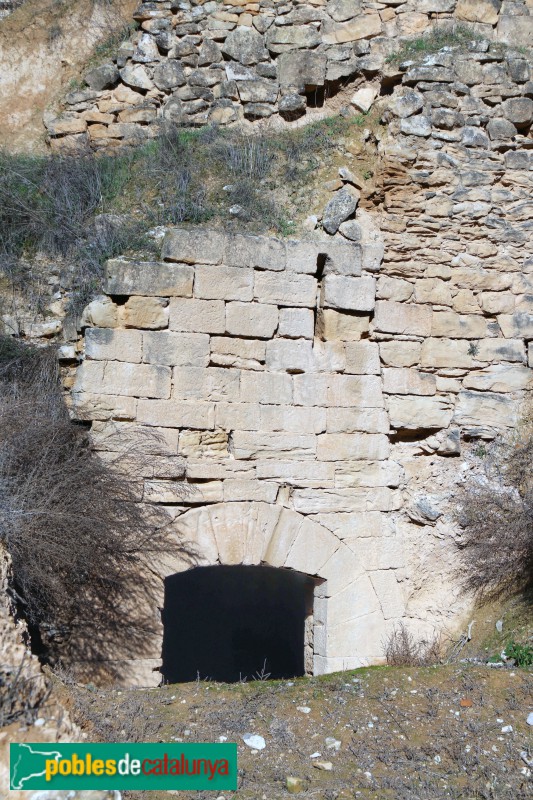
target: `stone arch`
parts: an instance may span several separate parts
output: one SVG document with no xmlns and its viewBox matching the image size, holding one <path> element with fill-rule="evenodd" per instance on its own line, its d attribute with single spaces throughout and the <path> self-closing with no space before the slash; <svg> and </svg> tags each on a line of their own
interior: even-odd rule
<svg viewBox="0 0 533 800">
<path fill-rule="evenodd" d="M 230 565 L 262 565 L 295 570 L 315 578 L 313 613 L 313 675 L 365 666 L 381 659 L 381 644 L 385 623 L 379 601 L 368 576 L 362 568 L 354 551 L 325 527 L 297 512 L 278 505 L 259 502 L 230 502 L 197 507 L 186 512 L 170 523 L 179 541 L 193 546 L 195 553 L 193 559 L 169 558 L 157 564 L 157 572 L 161 580 L 161 608 L 163 604 L 163 580 L 171 575 L 199 566 Z M 159 632 L 154 639 L 154 659 L 147 661 L 144 682 L 154 683 L 154 671 L 157 677 L 163 628 L 159 623 Z M 148 680 L 148 673 L 152 671 L 152 680 Z"/>
</svg>

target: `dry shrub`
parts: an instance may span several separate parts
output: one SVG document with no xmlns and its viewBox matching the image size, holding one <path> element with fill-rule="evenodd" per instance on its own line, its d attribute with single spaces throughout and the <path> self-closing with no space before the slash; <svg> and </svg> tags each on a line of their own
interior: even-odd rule
<svg viewBox="0 0 533 800">
<path fill-rule="evenodd" d="M 532 588 L 533 574 L 533 425 L 530 417 L 521 430 L 521 439 L 517 441 L 501 440 L 493 444 L 484 460 L 484 480 L 471 480 L 463 492 L 459 521 L 462 528 L 461 553 L 461 575 L 464 588 L 486 598 L 523 592 L 527 596 Z"/>
<path fill-rule="evenodd" d="M 439 663 L 441 646 L 439 637 L 435 636 L 431 639 L 417 639 L 407 628 L 402 621 L 392 631 L 384 642 L 384 650 L 388 666 L 409 666 L 413 667 L 428 666 Z"/>
<path fill-rule="evenodd" d="M 27 657 L 23 656 L 20 662 L 17 666 L 0 665 L 0 729 L 15 722 L 31 725 L 35 720 L 48 699 L 51 687 L 42 674 L 36 674 L 29 664 Z"/>
<path fill-rule="evenodd" d="M 138 447 L 142 448 L 143 467 L 150 458 L 151 439 L 122 443 L 113 462 L 105 464 L 92 449 L 87 430 L 69 419 L 58 382 L 56 357 L 54 351 L 24 348 L 5 337 L 0 337 L 0 539 L 11 556 L 14 579 L 12 589 L 20 615 L 28 622 L 34 648 L 42 647 L 40 655 L 50 662 L 135 656 L 142 658 L 153 623 L 151 619 L 159 586 L 149 565 L 161 555 L 184 550 L 168 537 L 167 520 L 161 509 L 147 513 L 139 501 Z"/>
</svg>

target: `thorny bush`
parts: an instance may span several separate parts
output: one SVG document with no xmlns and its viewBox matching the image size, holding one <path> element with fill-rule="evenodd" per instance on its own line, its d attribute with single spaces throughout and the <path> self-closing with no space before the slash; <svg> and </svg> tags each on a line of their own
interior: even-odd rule
<svg viewBox="0 0 533 800">
<path fill-rule="evenodd" d="M 462 494 L 459 521 L 462 528 L 461 551 L 461 572 L 464 588 L 486 598 L 523 592 L 526 597 L 531 597 L 533 578 L 533 421 L 530 416 L 524 422 L 514 440 L 497 440 L 487 451 L 483 462 L 484 474 L 469 481 Z"/>
<path fill-rule="evenodd" d="M 167 517 L 154 506 L 149 513 L 138 503 L 139 480 L 149 466 L 152 454 L 159 452 L 157 440 L 150 434 L 131 441 L 119 440 L 113 462 L 104 462 L 93 449 L 85 427 L 71 422 L 59 387 L 56 353 L 51 349 L 38 350 L 21 345 L 7 337 L 0 338 L 0 541 L 11 555 L 14 578 L 12 592 L 20 613 L 29 624 L 34 646 L 41 647 L 41 656 L 50 662 L 91 659 L 97 660 L 110 653 L 143 655 L 158 586 L 153 563 L 160 555 L 185 550 L 170 538 Z"/>
</svg>

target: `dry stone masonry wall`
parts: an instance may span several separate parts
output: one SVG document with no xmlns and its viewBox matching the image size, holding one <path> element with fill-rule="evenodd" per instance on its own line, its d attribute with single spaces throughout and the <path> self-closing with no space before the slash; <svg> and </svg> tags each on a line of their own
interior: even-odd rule
<svg viewBox="0 0 533 800">
<path fill-rule="evenodd" d="M 156 134 L 163 122 L 188 125 L 221 124 L 270 119 L 294 121 L 342 91 L 345 113 L 367 112 L 380 91 L 387 91 L 402 79 L 402 71 L 388 59 L 399 47 L 402 37 L 418 36 L 437 24 L 443 29 L 459 23 L 470 26 L 476 34 L 515 47 L 529 47 L 533 40 L 532 0 L 419 0 L 371 2 L 367 0 L 310 0 L 306 2 L 276 2 L 269 0 L 251 3 L 240 0 L 230 3 L 164 0 L 142 3 L 133 15 L 141 29 L 119 48 L 115 59 L 86 72 L 84 87 L 67 94 L 60 114 L 47 112 L 45 120 L 51 146 L 56 149 L 78 147 L 109 148 L 125 143 L 134 143 Z"/>
</svg>

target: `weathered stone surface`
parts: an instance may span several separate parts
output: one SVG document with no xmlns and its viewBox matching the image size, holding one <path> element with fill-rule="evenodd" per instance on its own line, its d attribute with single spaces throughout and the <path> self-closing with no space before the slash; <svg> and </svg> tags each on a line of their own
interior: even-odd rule
<svg viewBox="0 0 533 800">
<path fill-rule="evenodd" d="M 227 333 L 238 336 L 245 336 L 261 338 L 270 338 L 276 329 L 278 324 L 278 308 L 274 305 L 268 305 L 264 303 L 233 303 L 229 302 L 226 307 L 226 329 Z"/>
<path fill-rule="evenodd" d="M 333 0 L 327 4 L 327 13 L 337 22 L 343 22 L 347 20 L 352 19 L 360 14 L 361 10 L 361 4 L 360 0 Z"/>
<path fill-rule="evenodd" d="M 440 337 L 464 339 L 477 339 L 484 338 L 487 334 L 487 323 L 483 318 L 478 315 L 462 315 L 451 312 L 434 312 L 432 318 L 431 335 L 435 337 Z"/>
<path fill-rule="evenodd" d="M 282 53 L 288 50 L 312 48 L 317 46 L 320 42 L 320 34 L 313 26 L 296 25 L 280 27 L 273 26 L 269 29 L 266 35 L 266 44 L 269 51 L 276 53 Z"/>
<path fill-rule="evenodd" d="M 182 65 L 176 60 L 170 60 L 158 65 L 154 70 L 153 77 L 153 81 L 157 88 L 166 91 L 185 84 L 186 80 Z"/>
<path fill-rule="evenodd" d="M 369 316 L 363 312 L 359 314 L 353 313 L 340 312 L 332 309 L 325 309 L 320 313 L 317 327 L 319 335 L 326 340 L 357 341 L 369 330 L 370 320 Z"/>
<path fill-rule="evenodd" d="M 236 267 L 228 267 L 221 265 L 214 266 L 208 265 L 198 265 L 195 270 L 194 296 L 203 299 L 215 299 L 251 301 L 253 297 L 254 277 L 252 269 L 247 270 Z"/>
<path fill-rule="evenodd" d="M 344 461 L 369 460 L 378 461 L 387 459 L 389 455 L 389 443 L 386 436 L 379 434 L 324 434 L 317 437 L 317 457 L 319 461 Z"/>
<path fill-rule="evenodd" d="M 82 314 L 80 323 L 82 327 L 88 326 L 92 326 L 104 328 L 114 328 L 118 326 L 118 306 L 106 295 L 97 297 L 87 305 Z"/>
<path fill-rule="evenodd" d="M 159 262 L 142 262 L 123 259 L 111 259 L 106 263 L 105 278 L 105 289 L 110 295 L 171 296 L 192 297 L 193 271 L 191 267 L 183 264 L 170 264 Z"/>
<path fill-rule="evenodd" d="M 498 322 L 503 334 L 507 338 L 512 338 L 533 339 L 533 309 L 531 312 L 518 310 L 514 314 L 510 315 L 503 314 L 498 317 Z"/>
<path fill-rule="evenodd" d="M 377 343 L 363 341 L 361 342 L 350 342 L 345 345 L 346 361 L 345 372 L 355 374 L 380 374 L 380 367 L 379 348 Z"/>
<path fill-rule="evenodd" d="M 430 335 L 432 322 L 432 310 L 429 306 L 386 301 L 376 301 L 374 324 L 375 330 L 383 332 L 392 333 L 417 335 L 426 337 Z"/>
<path fill-rule="evenodd" d="M 146 90 L 151 90 L 154 86 L 154 85 L 145 68 L 141 65 L 137 65 L 133 66 L 127 66 L 120 70 L 120 77 L 125 84 L 131 87 Z"/>
<path fill-rule="evenodd" d="M 142 399 L 138 401 L 137 418 L 138 422 L 146 425 L 164 428 L 169 427 L 173 428 L 206 429 L 213 429 L 214 425 L 215 407 L 214 403 L 202 402 L 181 402 L 177 400 L 154 400 Z"/>
<path fill-rule="evenodd" d="M 473 366 L 473 358 L 474 350 L 469 342 L 464 340 L 442 339 L 427 338 L 422 344 L 420 363 L 422 367 L 435 367 L 468 368 Z"/>
<path fill-rule="evenodd" d="M 183 366 L 188 365 L 197 367 L 201 366 L 208 367 L 210 357 L 210 345 L 209 336 L 205 334 L 198 334 L 176 333 L 168 331 L 146 332 L 143 336 L 143 362 L 171 366 Z"/>
<path fill-rule="evenodd" d="M 94 327 L 87 329 L 85 336 L 85 350 L 87 359 L 117 361 L 136 363 L 140 363 L 142 356 L 142 334 L 138 331 L 125 331 Z"/>
<path fill-rule="evenodd" d="M 326 33 L 322 37 L 322 41 L 326 44 L 333 44 L 357 41 L 361 39 L 377 36 L 381 31 L 382 27 L 380 18 L 378 14 L 359 15 L 354 21 L 334 26 Z"/>
<path fill-rule="evenodd" d="M 316 299 L 316 279 L 308 275 L 288 273 L 280 275 L 271 272 L 264 271 L 256 273 L 254 295 L 255 299 L 260 303 L 278 304 L 284 306 L 293 306 L 314 307 Z"/>
<path fill-rule="evenodd" d="M 303 459 L 314 459 L 316 455 L 316 436 L 312 435 L 294 435 L 296 434 L 261 432 L 262 433 L 234 431 L 233 440 L 233 451 L 236 459 L 265 459 L 269 458 L 278 459 L 290 458 Z"/>
<path fill-rule="evenodd" d="M 513 47 L 529 47 L 533 38 L 533 16 L 520 16 L 520 17 L 501 14 L 496 30 L 498 40 L 507 44 Z"/>
<path fill-rule="evenodd" d="M 398 369 L 385 368 L 383 371 L 383 391 L 388 394 L 411 395 L 434 395 L 436 391 L 436 379 L 433 374 L 421 372 L 415 369 L 400 368 Z"/>
<path fill-rule="evenodd" d="M 418 430 L 447 428 L 453 416 L 453 406 L 447 398 L 439 396 L 432 397 L 398 396 L 390 395 L 387 402 L 391 426 L 398 430 Z"/>
<path fill-rule="evenodd" d="M 289 404 L 293 402 L 293 397 L 292 380 L 290 375 L 279 373 L 257 373 L 243 372 L 241 376 L 241 400 L 251 403 L 272 404 Z"/>
<path fill-rule="evenodd" d="M 324 85 L 326 66 L 326 54 L 315 52 L 303 52 L 290 51 L 281 53 L 277 60 L 279 80 L 281 86 L 303 87 L 310 86 L 320 86 Z"/>
<path fill-rule="evenodd" d="M 327 204 L 324 209 L 322 223 L 325 230 L 331 234 L 335 234 L 339 228 L 340 224 L 353 214 L 357 206 L 357 197 L 345 189 L 340 189 Z"/>
<path fill-rule="evenodd" d="M 252 65 L 264 59 L 267 55 L 263 39 L 259 32 L 253 28 L 241 27 L 237 27 L 229 33 L 221 47 L 223 53 L 244 65 Z"/>
<path fill-rule="evenodd" d="M 420 363 L 421 349 L 421 344 L 416 342 L 402 341 L 387 341 L 379 343 L 380 358 L 385 365 L 392 367 L 409 367 Z"/>
<path fill-rule="evenodd" d="M 283 337 L 292 338 L 305 338 L 312 339 L 314 335 L 314 316 L 311 309 L 301 309 L 281 308 L 279 314 L 279 321 L 278 334 Z"/>
<path fill-rule="evenodd" d="M 181 262 L 187 264 L 221 264 L 226 244 L 226 236 L 220 232 L 207 230 L 188 230 L 175 228 L 167 231 L 163 240 L 162 253 L 162 260 Z"/>
<path fill-rule="evenodd" d="M 519 98 L 511 98 L 507 100 L 502 104 L 502 108 L 505 118 L 516 126 L 521 128 L 528 125 L 533 119 L 533 100 L 524 96 Z"/>
<path fill-rule="evenodd" d="M 314 370 L 314 361 L 311 341 L 303 339 L 288 340 L 281 339 L 268 342 L 266 353 L 266 364 L 268 369 L 272 371 L 303 372 Z"/>
<path fill-rule="evenodd" d="M 364 113 L 368 113 L 374 103 L 375 100 L 378 95 L 378 89 L 374 86 L 365 86 L 355 92 L 350 101 L 355 108 Z"/>
<path fill-rule="evenodd" d="M 85 73 L 84 78 L 85 81 L 90 88 L 97 91 L 101 91 L 116 85 L 120 77 L 117 67 L 112 63 L 108 63 L 92 69 Z"/>
<path fill-rule="evenodd" d="M 429 117 L 422 115 L 417 115 L 404 118 L 401 119 L 400 126 L 401 132 L 407 135 L 422 137 L 428 137 L 431 133 L 432 127 L 431 120 Z"/>
<path fill-rule="evenodd" d="M 500 0 L 458 0 L 455 12 L 455 16 L 460 19 L 466 21 L 484 23 L 494 25 L 498 22 L 498 17 L 501 6 Z"/>
<path fill-rule="evenodd" d="M 423 96 L 420 92 L 403 88 L 399 92 L 394 94 L 389 105 L 389 109 L 394 115 L 403 119 L 411 116 L 421 110 L 424 106 L 424 101 Z"/>
<path fill-rule="evenodd" d="M 225 332 L 226 323 L 225 316 L 225 303 L 220 300 L 209 300 L 173 298 L 170 303 L 170 329 L 177 331 L 221 334 Z"/>
<path fill-rule="evenodd" d="M 226 237 L 226 244 L 224 252 L 223 262 L 231 266 L 246 267 L 255 267 L 265 270 L 283 271 L 286 266 L 286 247 L 285 242 L 263 236 L 255 236 L 238 234 Z"/>
<path fill-rule="evenodd" d="M 123 308 L 122 313 L 122 322 L 126 327 L 146 329 L 160 329 L 168 327 L 169 315 L 168 300 L 157 297 L 145 297 L 133 296 L 128 299 Z"/>
<path fill-rule="evenodd" d="M 374 376 L 334 375 L 329 380 L 327 395 L 327 402 L 329 406 L 365 408 L 383 408 L 383 400 L 380 377 Z"/>
<path fill-rule="evenodd" d="M 463 386 L 468 389 L 504 393 L 519 390 L 523 390 L 529 387 L 533 380 L 533 374 L 527 366 L 498 364 L 492 365 L 483 370 L 473 371 L 468 374 L 463 381 Z"/>
<path fill-rule="evenodd" d="M 327 409 L 326 419 L 327 429 L 327 433 L 353 433 L 357 432 L 372 433 L 389 433 L 389 428 L 388 415 L 384 409 L 367 408 L 362 410 L 358 409 L 342 407 L 331 407 Z"/>
<path fill-rule="evenodd" d="M 164 399 L 170 397 L 171 373 L 169 367 L 144 364 L 134 364 L 115 361 L 92 361 L 86 360 L 78 370 L 74 391 L 82 393 L 121 395 L 144 398 L 160 398 Z"/>
<path fill-rule="evenodd" d="M 327 275 L 323 281 L 322 300 L 324 308 L 342 309 L 361 312 L 373 310 L 375 303 L 375 279 L 371 277 L 365 277 L 357 278 L 334 275 Z"/>
<path fill-rule="evenodd" d="M 478 426 L 482 428 L 490 427 L 499 428 L 512 427 L 516 424 L 517 410 L 516 406 L 507 395 L 487 392 L 464 391 L 459 394 L 457 405 L 453 419 L 454 423 L 464 426 Z"/>
</svg>

